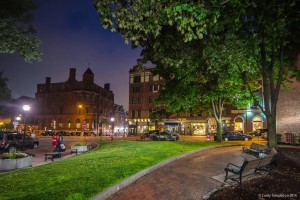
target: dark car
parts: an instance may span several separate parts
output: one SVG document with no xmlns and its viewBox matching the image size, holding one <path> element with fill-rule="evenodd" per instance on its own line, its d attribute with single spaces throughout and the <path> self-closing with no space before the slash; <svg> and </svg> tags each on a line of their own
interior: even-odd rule
<svg viewBox="0 0 300 200">
<path fill-rule="evenodd" d="M 141 138 L 142 139 L 149 138 L 151 134 L 159 134 L 159 130 L 153 130 L 148 132 L 147 132 L 142 135 Z"/>
<path fill-rule="evenodd" d="M 268 131 L 268 129 L 257 129 L 251 133 L 252 137 L 259 136 L 265 137 L 267 135 Z"/>
<path fill-rule="evenodd" d="M 10 132 L 0 132 L 0 147 L 1 151 L 6 151 L 13 152 L 14 150 L 14 148 L 20 149 L 24 147 L 27 148 L 37 148 L 39 145 L 39 141 L 35 138 L 31 138 L 30 136 L 18 133 Z"/>
<path fill-rule="evenodd" d="M 176 141 L 179 140 L 179 135 L 177 133 L 173 132 L 156 132 L 151 134 L 150 134 L 149 138 L 152 140 L 163 140 L 163 141 L 168 139 L 172 141 Z"/>
<path fill-rule="evenodd" d="M 252 140 L 252 137 L 249 135 L 244 134 L 239 132 L 225 132 L 224 134 L 223 132 L 222 139 L 225 140 L 246 140 L 244 141 Z"/>
<path fill-rule="evenodd" d="M 55 135 L 55 132 L 50 130 L 42 133 L 40 134 L 43 136 L 51 136 Z"/>
</svg>

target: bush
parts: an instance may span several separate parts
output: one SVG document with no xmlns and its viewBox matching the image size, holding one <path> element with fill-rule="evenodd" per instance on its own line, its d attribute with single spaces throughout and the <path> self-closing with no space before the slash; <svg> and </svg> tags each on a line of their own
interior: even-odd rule
<svg viewBox="0 0 300 200">
<path fill-rule="evenodd" d="M 276 136 L 277 141 L 281 141 L 281 139 L 282 135 L 279 133 L 277 133 Z"/>
<path fill-rule="evenodd" d="M 15 159 L 28 157 L 29 155 L 25 153 L 15 151 L 17 150 L 15 148 L 14 151 L 11 153 L 3 153 L 1 157 L 1 159 Z"/>
<path fill-rule="evenodd" d="M 85 143 L 76 143 L 72 146 L 87 146 L 87 144 Z"/>
</svg>

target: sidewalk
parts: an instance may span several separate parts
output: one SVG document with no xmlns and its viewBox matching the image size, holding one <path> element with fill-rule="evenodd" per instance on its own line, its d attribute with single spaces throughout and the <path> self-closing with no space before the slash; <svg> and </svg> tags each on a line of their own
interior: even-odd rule
<svg viewBox="0 0 300 200">
<path fill-rule="evenodd" d="M 107 199 L 112 200 L 170 200 L 168 199 L 177 200 L 199 200 L 214 190 L 221 188 L 223 183 L 220 182 L 211 178 L 213 176 L 224 174 L 224 169 L 229 162 L 238 164 L 238 163 L 242 162 L 241 151 L 241 146 L 233 146 L 229 147 L 225 147 L 215 148 L 198 152 L 192 155 L 180 159 L 166 165 L 158 169 L 136 181 L 127 187 Z"/>
</svg>

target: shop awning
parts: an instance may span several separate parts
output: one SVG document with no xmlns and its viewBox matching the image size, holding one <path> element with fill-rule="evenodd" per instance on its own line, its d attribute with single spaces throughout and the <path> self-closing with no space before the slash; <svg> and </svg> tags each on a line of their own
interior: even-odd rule
<svg viewBox="0 0 300 200">
<path fill-rule="evenodd" d="M 164 124 L 167 126 L 178 126 L 180 124 L 176 122 L 165 122 Z"/>
</svg>

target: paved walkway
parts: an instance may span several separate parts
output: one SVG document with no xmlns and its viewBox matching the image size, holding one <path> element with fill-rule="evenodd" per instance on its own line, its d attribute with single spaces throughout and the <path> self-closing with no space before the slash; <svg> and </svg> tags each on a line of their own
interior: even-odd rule
<svg viewBox="0 0 300 200">
<path fill-rule="evenodd" d="M 241 146 L 234 146 L 230 147 L 224 147 L 211 149 L 199 152 L 175 161 L 162 167 L 143 177 L 127 187 L 121 190 L 109 198 L 109 200 L 171 200 L 200 200 L 207 194 L 216 189 L 221 188 L 222 183 L 211 178 L 213 176 L 219 175 L 224 173 L 224 169 L 229 162 L 238 164 L 238 163 L 242 162 L 241 151 Z"/>
</svg>

